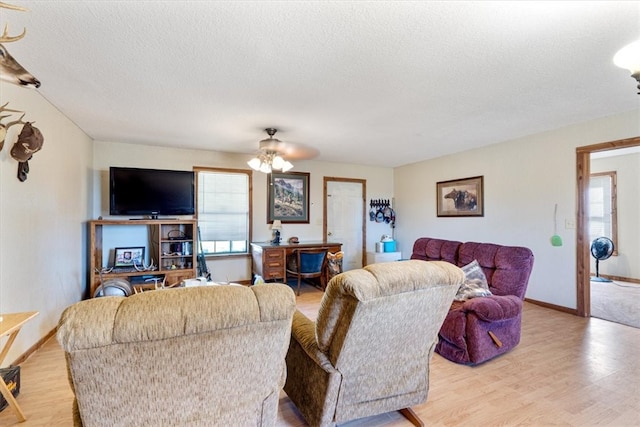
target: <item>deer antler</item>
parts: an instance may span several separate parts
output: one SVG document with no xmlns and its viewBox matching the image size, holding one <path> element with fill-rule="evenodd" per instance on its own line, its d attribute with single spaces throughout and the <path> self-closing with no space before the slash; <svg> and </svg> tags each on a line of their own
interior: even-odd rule
<svg viewBox="0 0 640 427">
<path fill-rule="evenodd" d="M 19 40 L 23 38 L 26 34 L 26 28 L 24 28 L 22 33 L 17 36 L 8 36 L 8 24 L 6 24 L 3 33 L 0 37 L 0 43 L 5 43 L 14 42 Z M 0 8 L 4 8 L 13 10 L 22 11 L 28 11 L 28 9 L 21 7 L 1 2 L 0 3 Z"/>
<path fill-rule="evenodd" d="M 3 33 L 1 37 L 0 35 L 0 43 L 5 43 L 14 42 L 19 40 L 23 38 L 26 34 L 26 28 L 24 28 L 22 33 L 20 35 L 16 36 L 9 36 L 8 33 L 8 24 L 6 24 Z"/>
<path fill-rule="evenodd" d="M 0 2 L 0 8 L 4 8 L 13 10 L 24 11 L 28 11 L 28 9 L 23 7 L 13 5 L 2 2 Z"/>
<path fill-rule="evenodd" d="M 0 106 L 0 113 L 5 112 L 21 113 L 24 111 L 15 110 L 6 108 L 9 102 L 6 102 L 4 105 Z M 4 117 L 9 117 L 7 116 L 1 116 Z"/>
<path fill-rule="evenodd" d="M 23 113 L 19 119 L 18 120 L 9 122 L 5 125 L 0 124 L 0 126 L 4 126 L 7 130 L 12 126 L 18 124 L 25 124 L 27 123 L 23 121 L 23 119 L 26 113 Z M 34 123 L 36 122 L 31 122 Z"/>
<path fill-rule="evenodd" d="M 18 113 L 22 112 L 22 116 L 18 120 L 6 123 L 6 125 L 1 123 L 1 120 L 5 118 L 12 116 L 10 115 L 0 116 L 0 151 L 3 148 L 7 132 L 10 127 L 17 124 L 26 124 L 23 120 L 26 113 L 21 111 L 9 109 L 5 108 L 8 102 L 1 106 L 0 107 L 0 112 L 4 111 Z"/>
</svg>

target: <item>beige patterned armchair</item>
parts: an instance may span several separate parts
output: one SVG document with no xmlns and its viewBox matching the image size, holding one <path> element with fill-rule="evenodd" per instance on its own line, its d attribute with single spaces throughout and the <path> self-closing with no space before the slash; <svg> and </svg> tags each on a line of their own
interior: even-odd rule
<svg viewBox="0 0 640 427">
<path fill-rule="evenodd" d="M 288 286 L 280 284 L 252 286 L 209 286 L 150 291 L 128 297 L 104 297 L 79 302 L 66 309 L 61 316 L 57 337 L 66 354 L 70 382 L 76 398 L 74 408 L 76 425 L 93 426 L 270 426 L 275 425 L 279 395 L 286 375 L 285 356 L 289 342 L 292 316 L 295 309 L 295 295 Z"/>
<path fill-rule="evenodd" d="M 361 269 L 348 271 L 335 277 L 329 282 L 315 323 L 298 311 L 294 314 L 290 347 L 286 358 L 288 373 L 284 389 L 311 427 L 328 426 L 363 417 L 399 410 L 417 425 L 421 422 L 409 407 L 426 401 L 429 387 L 429 365 L 437 339 L 438 332 L 459 286 L 464 280 L 464 274 L 460 268 L 445 262 L 401 261 L 373 264 Z"/>
</svg>

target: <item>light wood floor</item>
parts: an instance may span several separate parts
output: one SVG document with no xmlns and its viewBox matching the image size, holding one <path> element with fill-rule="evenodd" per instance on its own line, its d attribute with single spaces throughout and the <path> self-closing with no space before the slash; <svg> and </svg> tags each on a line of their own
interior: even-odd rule
<svg viewBox="0 0 640 427">
<path fill-rule="evenodd" d="M 431 364 L 431 378 L 428 402 L 413 408 L 428 426 L 640 426 L 640 330 L 595 318 L 587 319 L 525 303 L 522 339 L 520 345 L 507 354 L 477 367 L 462 366 L 450 362 L 435 354 Z M 22 364 L 22 386 L 18 401 L 28 419 L 19 424 L 9 408 L 0 413 L 0 426 L 71 426 L 71 409 L 72 395 L 67 381 L 64 355 L 54 338 Z M 277 427 L 307 425 L 283 392 L 280 399 Z M 410 426 L 409 422 L 396 412 L 350 422 L 342 426 Z M 315 318 L 322 292 L 306 285 L 297 305 L 308 316 Z"/>
</svg>

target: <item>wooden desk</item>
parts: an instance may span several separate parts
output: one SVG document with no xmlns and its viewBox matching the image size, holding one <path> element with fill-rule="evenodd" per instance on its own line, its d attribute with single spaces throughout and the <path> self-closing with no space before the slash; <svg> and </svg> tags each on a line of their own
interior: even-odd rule
<svg viewBox="0 0 640 427">
<path fill-rule="evenodd" d="M 32 312 L 27 312 L 4 314 L 0 314 L 2 321 L 0 321 L 0 338 L 7 336 L 9 337 L 3 348 L 0 352 L 0 366 L 2 363 L 23 325 L 29 320 L 39 314 L 36 310 Z M 12 395 L 3 379 L 0 375 L 0 392 L 16 414 L 17 418 L 21 422 L 25 421 L 26 419 L 13 395 Z"/>
<path fill-rule="evenodd" d="M 251 242 L 252 261 L 252 271 L 254 276 L 258 275 L 262 276 L 265 281 L 279 279 L 286 281 L 286 262 L 287 256 L 291 255 L 295 249 L 317 249 L 319 248 L 326 249 L 331 252 L 337 252 L 341 250 L 342 243 L 317 241 L 309 241 L 296 244 L 286 244 L 274 245 L 268 242 Z"/>
</svg>

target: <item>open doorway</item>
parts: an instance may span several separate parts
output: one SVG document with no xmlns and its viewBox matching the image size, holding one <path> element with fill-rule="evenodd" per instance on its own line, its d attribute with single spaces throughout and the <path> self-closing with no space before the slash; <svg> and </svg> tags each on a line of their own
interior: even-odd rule
<svg viewBox="0 0 640 427">
<path fill-rule="evenodd" d="M 591 268 L 591 261 L 589 229 L 589 186 L 591 171 L 591 154 L 601 152 L 640 146 L 640 137 L 608 142 L 576 148 L 577 204 L 576 277 L 577 281 L 577 314 L 584 317 L 591 317 L 591 286 L 590 282 Z"/>
</svg>

